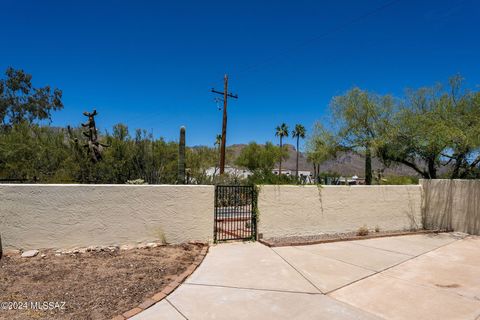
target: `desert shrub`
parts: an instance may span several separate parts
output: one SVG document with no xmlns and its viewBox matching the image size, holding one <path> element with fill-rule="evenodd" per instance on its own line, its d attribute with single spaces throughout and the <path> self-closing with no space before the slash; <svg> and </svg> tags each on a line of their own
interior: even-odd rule
<svg viewBox="0 0 480 320">
<path fill-rule="evenodd" d="M 365 225 L 361 227 L 357 230 L 357 235 L 360 236 L 365 236 L 369 234 L 369 229 Z"/>
<path fill-rule="evenodd" d="M 126 183 L 127 184 L 139 185 L 148 184 L 148 183 L 144 181 L 146 180 L 141 179 L 137 179 L 133 180 L 127 180 Z"/>
</svg>

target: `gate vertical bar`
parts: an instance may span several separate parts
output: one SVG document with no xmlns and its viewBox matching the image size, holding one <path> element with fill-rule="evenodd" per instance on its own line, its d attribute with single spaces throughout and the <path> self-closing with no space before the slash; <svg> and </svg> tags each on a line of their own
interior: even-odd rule
<svg viewBox="0 0 480 320">
<path fill-rule="evenodd" d="M 234 234 L 237 236 L 235 237 L 239 237 L 238 233 L 239 231 L 238 211 L 237 209 L 238 207 L 238 201 L 239 189 L 240 188 L 236 187 L 231 188 L 234 190 L 234 201 L 233 206 L 234 204 L 233 211 L 235 212 L 233 216 L 234 216 L 235 229 Z M 241 239 L 241 236 L 240 237 Z"/>
<path fill-rule="evenodd" d="M 244 234 L 243 235 L 244 238 L 247 238 L 249 233 L 249 229 L 247 228 L 249 224 L 247 224 L 248 220 L 248 211 L 247 211 L 249 199 L 248 198 L 248 187 L 245 186 L 241 188 L 243 193 L 242 198 L 243 201 L 242 206 L 242 217 Z"/>
<path fill-rule="evenodd" d="M 214 193 L 214 231 L 214 243 L 218 242 L 217 241 L 217 234 L 218 230 L 217 226 L 218 222 L 218 188 L 219 187 L 215 186 Z"/>
<path fill-rule="evenodd" d="M 255 186 L 252 186 L 250 191 L 251 201 L 250 205 L 251 217 L 251 236 L 252 240 L 256 240 L 257 234 L 257 216 L 256 218 L 257 210 L 257 194 Z"/>
<path fill-rule="evenodd" d="M 229 234 L 231 233 L 232 227 L 230 219 L 231 213 L 231 189 L 229 188 L 225 188 L 225 189 L 227 192 L 227 211 L 228 213 L 226 218 L 227 220 L 228 229 L 228 233 L 224 235 L 224 238 L 227 239 L 229 238 Z"/>
<path fill-rule="evenodd" d="M 244 217 L 245 213 L 244 208 L 244 186 L 241 186 L 239 189 L 239 194 L 240 192 L 239 199 L 239 204 L 238 202 L 239 207 L 240 217 L 239 221 L 240 227 L 240 233 L 242 238 L 245 238 L 245 226 Z"/>
</svg>

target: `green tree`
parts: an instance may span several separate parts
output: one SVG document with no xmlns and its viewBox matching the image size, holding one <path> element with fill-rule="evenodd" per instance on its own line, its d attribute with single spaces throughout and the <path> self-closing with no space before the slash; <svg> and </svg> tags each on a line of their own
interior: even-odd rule
<svg viewBox="0 0 480 320">
<path fill-rule="evenodd" d="M 111 183 L 126 183 L 127 180 L 143 179 L 145 177 L 138 176 L 134 176 L 133 171 L 133 152 L 132 148 L 133 144 L 129 132 L 128 126 L 121 123 L 113 125 L 113 135 L 107 135 L 107 142 L 110 146 L 104 153 L 103 161 L 107 164 L 108 170 L 104 171 Z"/>
<path fill-rule="evenodd" d="M 385 164 L 400 163 L 410 167 L 423 177 L 429 179 L 436 179 L 439 175 L 439 169 L 443 167 L 448 173 L 448 178 L 457 178 L 478 177 L 478 173 L 480 161 L 479 151 L 480 145 L 480 100 L 479 93 L 473 93 L 462 89 L 462 79 L 458 76 L 451 78 L 448 86 L 439 85 L 408 91 L 407 95 L 389 127 L 385 132 L 384 138 L 378 148 L 380 157 Z"/>
<path fill-rule="evenodd" d="M 269 172 L 271 173 L 280 155 L 280 149 L 276 146 L 269 142 L 268 142 L 263 146 L 258 144 L 254 142 L 250 142 L 245 148 L 244 147 L 235 161 L 236 165 L 246 168 L 253 172 L 259 171 L 264 173 Z"/>
<path fill-rule="evenodd" d="M 345 94 L 341 96 L 334 97 L 331 103 L 334 118 L 339 126 L 339 131 L 340 143 L 346 148 L 365 154 L 365 180 L 368 185 L 372 183 L 372 170 L 371 166 L 372 160 L 372 155 L 375 151 L 379 140 L 383 135 L 391 117 L 394 106 L 394 101 L 392 97 L 375 95 L 357 88 L 353 88 Z"/>
<path fill-rule="evenodd" d="M 320 183 L 320 165 L 326 161 L 335 158 L 337 154 L 341 149 L 338 139 L 338 137 L 326 129 L 320 122 L 316 122 L 313 128 L 313 130 L 306 143 L 306 152 L 308 161 L 313 164 L 314 172 L 314 180 L 318 183 Z"/>
<path fill-rule="evenodd" d="M 276 127 L 275 137 L 276 136 L 278 136 L 280 141 L 280 150 L 281 154 L 279 158 L 279 175 L 283 174 L 282 173 L 282 159 L 284 158 L 283 155 L 283 139 L 284 137 L 288 137 L 289 133 L 289 131 L 288 126 L 284 123 L 280 124 L 282 125 Z"/>
<path fill-rule="evenodd" d="M 6 79 L 0 79 L 0 121 L 3 127 L 10 127 L 15 124 L 23 122 L 31 123 L 36 120 L 41 120 L 50 119 L 52 111 L 59 110 L 63 108 L 61 91 L 57 89 L 52 89 L 48 86 L 37 88 L 33 87 L 31 80 L 32 76 L 26 73 L 22 70 L 16 70 L 10 67 L 5 72 Z"/>
<path fill-rule="evenodd" d="M 457 132 L 453 132 L 451 149 L 450 147 L 441 155 L 449 161 L 453 161 L 453 168 L 449 177 L 453 179 L 460 178 L 480 178 L 480 92 L 464 94 L 460 99 L 456 99 L 448 113 L 450 121 L 454 124 Z"/>
<path fill-rule="evenodd" d="M 217 134 L 215 140 L 214 146 L 218 148 L 219 148 L 219 147 L 221 144 L 222 136 L 221 134 Z"/>
<path fill-rule="evenodd" d="M 169 143 L 162 138 L 158 138 L 154 143 L 154 157 L 155 161 L 154 176 L 155 178 L 153 183 L 162 184 L 174 184 L 177 178 L 178 160 L 178 143 L 170 141 Z M 188 170 L 188 153 L 189 149 L 187 147 L 187 168 Z"/>
<path fill-rule="evenodd" d="M 65 140 L 64 129 L 35 125 L 31 125 L 25 122 L 21 122 L 12 126 L 9 130 L 3 131 L 0 135 L 0 178 L 4 179 L 19 180 L 34 182 L 53 182 L 58 181 L 65 182 L 74 181 L 73 172 L 74 167 L 69 158 L 70 152 L 69 147 Z"/>
<path fill-rule="evenodd" d="M 295 128 L 292 132 L 292 133 L 293 138 L 296 138 L 296 178 L 298 178 L 299 158 L 299 139 L 304 139 L 306 135 L 306 130 L 304 126 L 300 124 L 296 124 L 295 127 Z"/>
<path fill-rule="evenodd" d="M 274 167 L 281 155 L 280 148 L 269 142 L 265 143 L 265 145 L 260 145 L 254 142 L 250 142 L 240 153 L 235 162 L 236 165 L 250 170 L 253 174 L 247 178 L 245 182 L 249 184 L 297 184 L 299 180 L 292 176 L 282 175 L 277 175 L 272 172 Z"/>
<path fill-rule="evenodd" d="M 198 184 L 209 184 L 214 182 L 214 178 L 207 176 L 207 170 L 210 168 L 215 166 L 217 162 L 217 154 L 216 149 L 203 146 L 202 147 L 188 148 L 186 154 L 187 175 L 191 182 Z"/>
</svg>

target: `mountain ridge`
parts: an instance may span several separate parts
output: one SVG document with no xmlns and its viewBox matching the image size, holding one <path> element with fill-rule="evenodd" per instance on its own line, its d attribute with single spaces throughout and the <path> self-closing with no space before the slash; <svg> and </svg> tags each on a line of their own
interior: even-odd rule
<svg viewBox="0 0 480 320">
<path fill-rule="evenodd" d="M 324 172 L 335 173 L 344 176 L 355 176 L 364 177 L 365 168 L 365 157 L 361 154 L 353 152 L 341 152 L 334 158 L 326 161 L 320 165 L 320 172 Z M 372 158 L 372 168 L 374 172 L 382 171 L 382 175 L 416 176 L 418 176 L 418 173 L 412 169 L 404 165 L 400 164 L 393 165 L 389 167 L 384 166 L 377 158 Z M 282 162 L 282 169 L 294 171 L 296 170 L 296 149 L 294 145 L 290 144 L 285 144 L 289 155 L 288 159 Z M 313 164 L 307 161 L 306 154 L 300 151 L 299 158 L 299 170 L 313 172 Z M 233 155 L 233 159 L 236 159 L 240 153 L 248 144 L 234 144 L 227 147 L 227 148 Z"/>
</svg>

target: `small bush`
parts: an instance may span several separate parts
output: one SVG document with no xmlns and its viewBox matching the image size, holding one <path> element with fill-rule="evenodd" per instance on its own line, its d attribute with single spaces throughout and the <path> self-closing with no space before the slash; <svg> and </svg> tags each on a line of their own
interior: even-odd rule
<svg viewBox="0 0 480 320">
<path fill-rule="evenodd" d="M 365 226 L 360 227 L 357 231 L 357 235 L 360 236 L 365 236 L 369 234 L 369 230 L 368 230 L 367 226 L 363 225 Z"/>
<path fill-rule="evenodd" d="M 285 185 L 294 185 L 301 184 L 300 180 L 299 180 L 293 175 L 288 175 L 284 174 L 280 175 L 274 173 L 268 170 L 255 170 L 252 175 L 247 178 L 247 184 L 262 185 L 262 184 Z"/>
<path fill-rule="evenodd" d="M 127 179 L 126 184 L 139 185 L 149 184 L 142 179 L 136 179 L 134 180 L 128 180 Z"/>
</svg>

